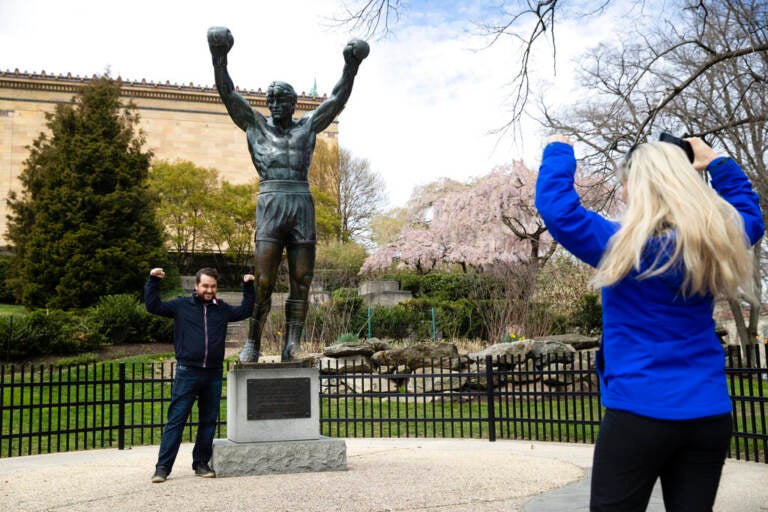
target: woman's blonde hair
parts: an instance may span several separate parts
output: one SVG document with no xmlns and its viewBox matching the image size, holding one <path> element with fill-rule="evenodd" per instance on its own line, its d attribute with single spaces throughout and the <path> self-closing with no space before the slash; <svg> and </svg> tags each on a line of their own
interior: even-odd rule
<svg viewBox="0 0 768 512">
<path fill-rule="evenodd" d="M 609 247 L 599 265 L 593 284 L 597 287 L 610 286 L 621 280 L 633 269 L 639 271 L 648 241 L 655 236 L 669 234 L 659 239 L 661 243 L 667 243 L 669 259 L 657 253 L 654 262 L 639 275 L 640 279 L 661 275 L 673 268 L 685 272 L 681 292 L 685 296 L 699 294 L 737 298 L 739 293 L 750 295 L 752 288 L 752 257 L 741 215 L 700 177 L 683 152 L 672 144 L 661 142 L 649 142 L 636 147 L 620 167 L 618 174 L 627 190 L 627 208 L 618 231 L 611 239 Z"/>
</svg>

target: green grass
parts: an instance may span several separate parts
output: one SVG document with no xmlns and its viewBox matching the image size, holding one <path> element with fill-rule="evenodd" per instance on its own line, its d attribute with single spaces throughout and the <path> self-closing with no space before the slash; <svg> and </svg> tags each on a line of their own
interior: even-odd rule
<svg viewBox="0 0 768 512">
<path fill-rule="evenodd" d="M 13 316 L 11 315 L 21 316 L 26 314 L 26 309 L 21 305 L 4 304 L 0 304 L 0 316 Z"/>
<path fill-rule="evenodd" d="M 768 449 L 768 441 L 752 438 L 754 434 L 764 435 L 768 433 L 768 420 L 765 402 L 768 397 L 768 382 L 754 375 L 747 374 L 739 378 L 735 376 L 729 376 L 729 391 L 735 403 L 734 408 L 736 415 L 736 420 L 733 426 L 734 433 L 741 434 L 737 437 L 733 437 L 731 441 L 730 453 L 732 457 L 737 457 L 741 460 L 767 462 L 764 457 Z"/>
<path fill-rule="evenodd" d="M 382 398 L 321 399 L 321 416 L 325 421 L 321 425 L 321 434 L 332 437 L 400 437 L 489 438 L 488 405 L 484 396 L 468 401 L 455 401 L 438 399 L 430 402 L 420 397 L 412 395 L 401 400 Z M 521 400 L 510 404 L 506 402 L 495 402 L 495 436 L 501 439 L 532 439 L 542 441 L 581 442 L 595 442 L 600 406 L 597 398 L 584 401 L 584 408 L 568 409 L 574 407 L 571 400 Z M 584 421 L 581 425 L 571 422 Z"/>
<path fill-rule="evenodd" d="M 69 366 L 87 364 L 100 362 L 98 355 L 92 352 L 85 353 L 79 354 L 75 356 L 62 358 L 56 361 L 55 365 L 58 367 L 64 367 Z"/>
<path fill-rule="evenodd" d="M 768 381 L 760 379 L 753 375 L 746 375 L 741 378 L 733 377 L 728 378 L 729 393 L 733 396 L 756 397 L 768 397 Z"/>
<path fill-rule="evenodd" d="M 147 354 L 128 357 L 120 357 L 116 358 L 111 362 L 124 362 L 129 365 L 136 364 L 166 363 L 174 359 L 175 355 L 174 352 L 167 352 L 163 353 Z"/>
</svg>

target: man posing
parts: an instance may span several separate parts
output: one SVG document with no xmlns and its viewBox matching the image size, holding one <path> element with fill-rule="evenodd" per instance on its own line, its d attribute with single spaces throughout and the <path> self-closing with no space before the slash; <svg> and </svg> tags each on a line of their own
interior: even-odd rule
<svg viewBox="0 0 768 512">
<path fill-rule="evenodd" d="M 211 27 L 208 32 L 209 47 L 212 54 L 216 86 L 224 105 L 235 124 L 245 132 L 251 157 L 259 176 L 260 188 L 257 204 L 257 226 L 255 236 L 255 273 L 257 277 L 257 299 L 246 343 L 240 354 L 241 362 L 257 362 L 259 355 L 261 334 L 271 306 L 271 298 L 284 248 L 287 254 L 290 290 L 285 305 L 286 326 L 282 361 L 299 360 L 299 342 L 307 312 L 309 291 L 313 275 L 316 239 L 315 212 L 308 181 L 308 173 L 318 133 L 327 128 L 344 107 L 350 95 L 358 68 L 369 52 L 368 43 L 358 39 L 351 40 L 342 51 L 345 63 L 341 77 L 329 97 L 317 109 L 296 120 L 292 119 L 298 98 L 292 86 L 284 82 L 272 82 L 267 89 L 267 104 L 272 118 L 267 118 L 257 111 L 236 91 L 227 69 L 227 55 L 235 41 L 226 27 Z"/>
<path fill-rule="evenodd" d="M 161 301 L 159 290 L 160 280 L 166 276 L 162 268 L 153 268 L 144 289 L 145 306 L 148 312 L 174 319 L 174 346 L 177 365 L 167 417 L 167 422 L 163 430 L 156 469 L 152 479 L 153 483 L 164 482 L 171 471 L 181 443 L 184 425 L 196 398 L 199 414 L 199 422 L 193 453 L 192 467 L 196 475 L 203 477 L 216 477 L 209 465 L 222 391 L 222 375 L 227 323 L 246 319 L 251 315 L 254 303 L 254 275 L 243 275 L 243 296 L 240 306 L 236 307 L 216 298 L 218 275 L 216 269 L 204 268 L 197 272 L 194 293 L 189 297 L 181 297 L 165 302 Z"/>
</svg>

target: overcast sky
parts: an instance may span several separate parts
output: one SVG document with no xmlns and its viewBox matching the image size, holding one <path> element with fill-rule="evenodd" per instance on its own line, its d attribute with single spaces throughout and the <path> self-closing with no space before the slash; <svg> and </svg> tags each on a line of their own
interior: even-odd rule
<svg viewBox="0 0 768 512">
<path fill-rule="evenodd" d="M 343 66 L 342 48 L 353 35 L 347 27 L 333 26 L 332 17 L 342 12 L 340 0 L 280 0 L 276 1 L 206 0 L 134 0 L 125 3 L 106 0 L 0 0 L 0 69 L 89 76 L 109 70 L 111 76 L 125 79 L 213 86 L 213 73 L 206 38 L 207 27 L 217 25 L 230 27 L 236 43 L 229 55 L 229 71 L 236 85 L 245 89 L 264 89 L 273 80 L 289 81 L 298 92 L 309 92 L 316 81 L 319 94 L 329 94 L 339 77 Z M 529 128 L 524 138 L 492 134 L 509 119 L 512 68 L 518 63 L 509 43 L 503 40 L 484 50 L 487 41 L 478 35 L 471 21 L 487 19 L 488 12 L 498 12 L 498 1 L 412 0 L 395 28 L 395 32 L 384 40 L 370 40 L 371 56 L 361 65 L 348 106 L 340 116 L 340 143 L 356 157 L 368 159 L 372 169 L 385 179 L 390 208 L 404 205 L 415 187 L 445 176 L 462 181 L 488 173 L 494 166 L 521 158 L 535 166 L 541 146 L 540 136 Z M 573 56 L 599 40 L 612 25 L 582 20 L 576 25 L 561 24 L 558 33 L 564 42 L 558 46 L 558 77 L 551 76 L 551 54 L 542 46 L 539 61 L 534 62 L 550 96 L 567 102 L 572 84 Z"/>
</svg>

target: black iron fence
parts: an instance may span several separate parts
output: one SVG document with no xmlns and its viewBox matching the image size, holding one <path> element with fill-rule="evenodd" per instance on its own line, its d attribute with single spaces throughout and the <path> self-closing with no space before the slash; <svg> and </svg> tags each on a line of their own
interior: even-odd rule
<svg viewBox="0 0 768 512">
<path fill-rule="evenodd" d="M 508 439 L 586 443 L 594 443 L 602 414 L 598 385 L 591 354 L 579 353 L 569 365 L 557 361 L 508 359 L 422 361 L 414 371 L 395 368 L 353 373 L 337 363 L 325 363 L 320 376 L 320 434 L 333 437 L 418 437 Z M 6 457 L 97 448 L 159 444 L 175 369 L 171 363 L 102 363 L 64 367 L 0 365 L 0 457 Z M 768 462 L 768 375 L 754 352 L 745 357 L 739 352 L 727 355 L 727 376 L 733 403 L 734 434 L 729 455 L 739 460 Z M 226 437 L 226 381 L 217 437 Z M 194 440 L 196 417 L 194 410 L 185 430 L 185 439 Z"/>
</svg>

